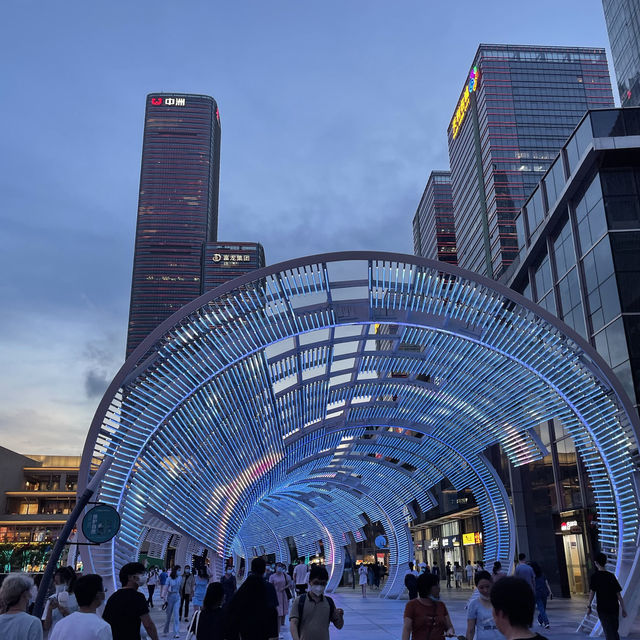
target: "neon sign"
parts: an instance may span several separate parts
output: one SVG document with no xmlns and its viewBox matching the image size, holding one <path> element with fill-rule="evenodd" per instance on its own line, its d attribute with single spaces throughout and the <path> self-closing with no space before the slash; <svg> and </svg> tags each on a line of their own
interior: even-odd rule
<svg viewBox="0 0 640 640">
<path fill-rule="evenodd" d="M 155 106 L 163 105 L 170 106 L 186 106 L 186 98 L 171 98 L 151 97 L 151 104 Z"/>
<path fill-rule="evenodd" d="M 464 89 L 451 124 L 452 132 L 452 137 L 455 139 L 468 109 L 470 102 L 470 94 L 476 91 L 479 81 L 480 73 L 478 67 L 474 66 L 470 72 L 468 82 Z"/>
</svg>

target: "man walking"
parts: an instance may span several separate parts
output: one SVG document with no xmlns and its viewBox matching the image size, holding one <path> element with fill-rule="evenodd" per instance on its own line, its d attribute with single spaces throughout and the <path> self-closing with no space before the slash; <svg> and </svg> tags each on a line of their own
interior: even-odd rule
<svg viewBox="0 0 640 640">
<path fill-rule="evenodd" d="M 119 576 L 122 587 L 109 597 L 102 617 L 110 624 L 114 640 L 140 640 L 140 625 L 142 624 L 151 640 L 158 640 L 158 633 L 156 627 L 149 614 L 149 608 L 147 600 L 143 594 L 138 592 L 139 587 L 144 585 L 146 580 L 145 565 L 135 562 L 126 564 L 120 569 Z"/>
<path fill-rule="evenodd" d="M 621 587 L 615 575 L 605 569 L 607 557 L 604 553 L 598 553 L 595 559 L 595 563 L 597 570 L 590 578 L 590 589 L 587 610 L 591 614 L 594 595 L 597 603 L 597 614 L 600 620 L 606 640 L 619 640 L 618 628 L 619 624 L 619 608 L 625 618 L 627 614 L 621 592 Z"/>
<path fill-rule="evenodd" d="M 291 607 L 290 616 L 290 632 L 293 640 L 329 640 L 329 626 L 332 622 L 338 630 L 344 626 L 344 610 L 336 608 L 333 599 L 323 594 L 328 580 L 328 573 L 325 567 L 314 565 L 311 569 L 309 576 L 309 586 L 308 593 L 302 595 L 295 599 Z"/>
<path fill-rule="evenodd" d="M 306 592 L 307 586 L 307 567 L 302 559 L 298 559 L 298 563 L 293 571 L 293 578 L 295 585 L 297 594 L 301 595 Z"/>
<path fill-rule="evenodd" d="M 533 593 L 535 593 L 535 573 L 531 566 L 527 564 L 526 560 L 526 556 L 523 552 L 518 555 L 518 563 L 515 569 L 515 576 L 519 578 L 524 580 L 531 588 Z"/>
</svg>

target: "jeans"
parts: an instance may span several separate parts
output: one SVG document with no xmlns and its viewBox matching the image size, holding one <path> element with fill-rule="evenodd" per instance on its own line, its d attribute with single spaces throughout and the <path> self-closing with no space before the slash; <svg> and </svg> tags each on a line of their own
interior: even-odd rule
<svg viewBox="0 0 640 640">
<path fill-rule="evenodd" d="M 168 633 L 171 621 L 173 621 L 173 628 L 174 634 L 178 635 L 180 626 L 179 623 L 179 611 L 180 595 L 177 593 L 169 593 L 167 599 L 166 619 L 164 627 L 164 634 Z"/>
<path fill-rule="evenodd" d="M 546 626 L 550 624 L 546 612 L 547 596 L 536 596 L 536 603 L 538 610 L 538 615 L 537 619 L 539 623 Z"/>
<path fill-rule="evenodd" d="M 621 640 L 618 633 L 619 621 L 619 613 L 612 614 L 604 613 L 598 613 L 598 614 L 606 640 Z"/>
</svg>

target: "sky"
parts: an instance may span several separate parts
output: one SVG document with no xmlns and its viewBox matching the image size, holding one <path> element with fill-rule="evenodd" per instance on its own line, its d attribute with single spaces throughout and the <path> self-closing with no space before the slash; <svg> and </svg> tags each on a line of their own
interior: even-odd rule
<svg viewBox="0 0 640 640">
<path fill-rule="evenodd" d="M 79 455 L 100 397 L 124 360 L 134 242 L 145 97 L 148 93 L 167 91 L 213 95 L 219 104 L 222 130 L 218 239 L 262 242 L 268 264 L 320 252 L 367 249 L 412 253 L 412 219 L 431 170 L 448 168 L 446 130 L 479 42 L 609 47 L 600 0 L 451 2 L 396 0 L 234 0 L 137 0 L 83 1 L 5 0 L 0 8 L 0 58 L 2 62 L 0 184 L 0 445 L 20 452 Z"/>
</svg>

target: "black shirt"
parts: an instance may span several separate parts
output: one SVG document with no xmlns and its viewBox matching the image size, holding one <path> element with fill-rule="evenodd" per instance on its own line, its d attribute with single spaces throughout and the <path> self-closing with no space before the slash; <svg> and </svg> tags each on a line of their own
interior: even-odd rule
<svg viewBox="0 0 640 640">
<path fill-rule="evenodd" d="M 226 610 L 221 608 L 210 610 L 201 610 L 199 616 L 196 636 L 197 640 L 225 640 Z"/>
<path fill-rule="evenodd" d="M 607 614 L 617 614 L 619 610 L 617 595 L 621 591 L 621 587 L 618 582 L 614 574 L 607 571 L 602 571 L 598 570 L 591 576 L 590 583 L 590 590 L 595 593 L 597 600 L 596 606 L 598 614 L 602 613 Z"/>
<path fill-rule="evenodd" d="M 128 588 L 121 588 L 108 598 L 102 618 L 110 624 L 112 630 L 113 640 L 141 640 L 140 632 L 141 616 L 149 613 L 149 609 L 145 596 L 134 589 Z"/>
</svg>

